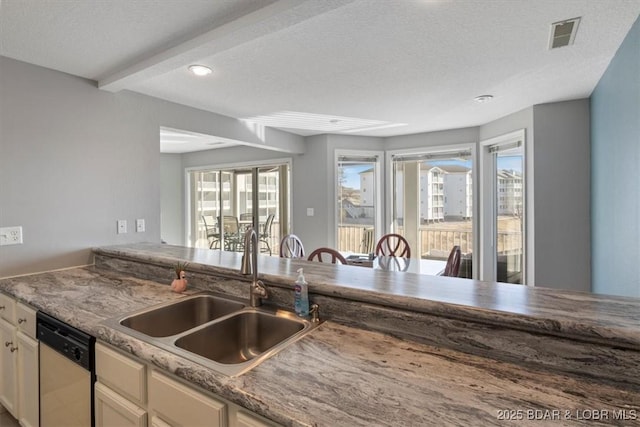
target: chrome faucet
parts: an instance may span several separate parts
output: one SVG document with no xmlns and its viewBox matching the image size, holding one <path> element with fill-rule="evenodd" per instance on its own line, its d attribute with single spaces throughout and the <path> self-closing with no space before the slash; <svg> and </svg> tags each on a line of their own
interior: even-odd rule
<svg viewBox="0 0 640 427">
<path fill-rule="evenodd" d="M 253 227 L 249 227 L 245 233 L 244 240 L 244 253 L 242 259 L 241 270 L 241 274 L 253 276 L 249 295 L 251 307 L 258 307 L 262 303 L 261 298 L 268 298 L 268 294 L 264 283 L 258 279 L 257 256 L 259 248 L 258 245 L 258 237 L 256 232 Z"/>
</svg>

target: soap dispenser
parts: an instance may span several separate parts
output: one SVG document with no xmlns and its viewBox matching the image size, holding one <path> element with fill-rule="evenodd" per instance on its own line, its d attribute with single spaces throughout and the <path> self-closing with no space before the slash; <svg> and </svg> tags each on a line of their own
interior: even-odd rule
<svg viewBox="0 0 640 427">
<path fill-rule="evenodd" d="M 308 316 L 309 314 L 308 284 L 305 279 L 303 273 L 303 269 L 301 268 L 297 270 L 298 276 L 295 282 L 294 291 L 295 298 L 294 307 L 295 311 L 298 316 Z"/>
</svg>

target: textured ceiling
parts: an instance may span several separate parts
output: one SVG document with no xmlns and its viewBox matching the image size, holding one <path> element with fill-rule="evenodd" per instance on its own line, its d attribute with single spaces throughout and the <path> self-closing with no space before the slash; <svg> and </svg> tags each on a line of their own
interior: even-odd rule
<svg viewBox="0 0 640 427">
<path fill-rule="evenodd" d="M 325 121 L 315 129 L 310 119 L 340 117 L 336 131 L 357 135 L 387 136 L 480 125 L 535 104 L 588 97 L 599 80 L 640 11 L 640 0 L 450 0 L 446 1 L 390 0 L 283 0 L 277 1 L 227 0 L 168 0 L 52 1 L 2 0 L 0 7 L 0 54 L 98 81 L 101 89 L 115 91 L 126 89 L 234 117 L 242 118 L 266 116 L 274 123 L 273 115 L 310 116 L 287 130 L 304 135 L 331 132 Z M 551 23 L 577 17 L 582 17 L 574 45 L 549 51 L 548 47 Z M 207 78 L 195 78 L 185 67 L 193 63 L 206 64 L 215 70 Z M 492 102 L 477 104 L 472 99 L 485 93 L 494 95 Z M 343 121 L 352 120 L 368 130 L 346 129 Z M 387 127 L 364 126 L 368 123 L 385 123 Z"/>
</svg>

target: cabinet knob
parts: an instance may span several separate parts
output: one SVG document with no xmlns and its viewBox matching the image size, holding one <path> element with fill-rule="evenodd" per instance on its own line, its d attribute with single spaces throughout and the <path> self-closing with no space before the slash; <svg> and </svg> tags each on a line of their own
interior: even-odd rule
<svg viewBox="0 0 640 427">
<path fill-rule="evenodd" d="M 10 349 L 11 354 L 12 353 L 16 351 L 17 349 L 18 351 L 18 347 L 13 347 L 13 345 Z"/>
<path fill-rule="evenodd" d="M 21 324 L 26 322 L 28 320 L 25 318 L 21 318 L 19 319 L 18 320 L 18 324 Z"/>
<path fill-rule="evenodd" d="M 6 341 L 5 343 L 5 347 L 8 347 L 12 345 L 12 341 Z"/>
</svg>

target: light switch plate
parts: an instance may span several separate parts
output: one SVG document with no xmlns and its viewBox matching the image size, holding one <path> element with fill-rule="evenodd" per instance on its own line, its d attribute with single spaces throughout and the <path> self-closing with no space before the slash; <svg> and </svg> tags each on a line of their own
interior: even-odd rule
<svg viewBox="0 0 640 427">
<path fill-rule="evenodd" d="M 143 219 L 136 219 L 136 232 L 145 232 L 145 220 Z"/>
<path fill-rule="evenodd" d="M 314 208 L 307 208 L 307 216 L 311 216 L 310 217 L 314 216 Z"/>
<path fill-rule="evenodd" d="M 125 220 L 118 220 L 117 223 L 117 234 L 123 234 L 127 233 L 127 221 Z"/>
<path fill-rule="evenodd" d="M 11 227 L 6 227 L 0 228 L 0 246 L 5 246 L 12 245 L 23 244 L 22 226 L 15 226 Z"/>
</svg>

